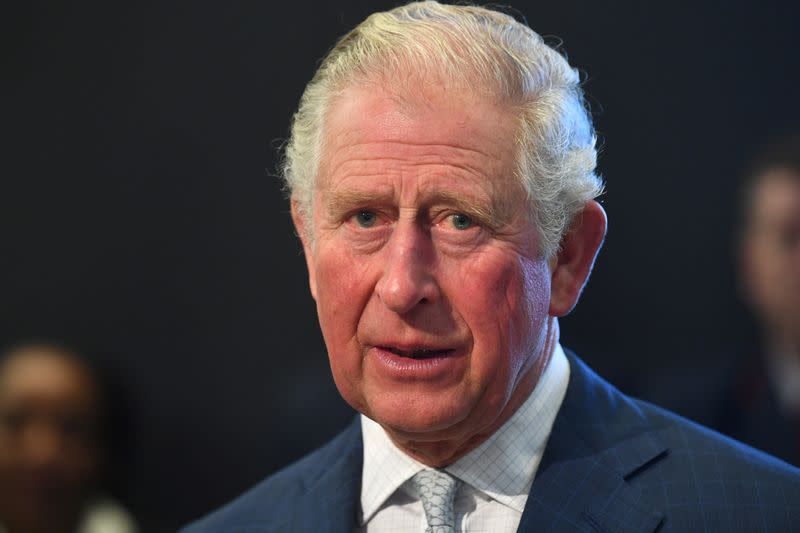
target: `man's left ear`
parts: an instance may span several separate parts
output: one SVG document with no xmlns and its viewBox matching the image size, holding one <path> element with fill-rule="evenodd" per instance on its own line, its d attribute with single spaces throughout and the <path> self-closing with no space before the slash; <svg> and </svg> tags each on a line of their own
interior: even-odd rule
<svg viewBox="0 0 800 533">
<path fill-rule="evenodd" d="M 559 317 L 568 314 L 576 304 L 589 275 L 606 233 L 607 219 L 605 211 L 597 201 L 589 200 L 581 212 L 576 215 L 568 231 L 562 239 L 560 248 L 556 256 L 551 262 L 551 294 L 549 315 Z"/>
</svg>

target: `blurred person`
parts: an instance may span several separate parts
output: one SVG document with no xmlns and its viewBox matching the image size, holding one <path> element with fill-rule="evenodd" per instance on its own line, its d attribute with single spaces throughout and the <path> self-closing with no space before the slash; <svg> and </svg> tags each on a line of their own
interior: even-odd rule
<svg viewBox="0 0 800 533">
<path fill-rule="evenodd" d="M 319 66 L 301 99 L 286 147 L 284 177 L 291 196 L 292 217 L 304 250 L 310 286 L 335 382 L 343 398 L 361 414 L 333 441 L 270 477 L 229 504 L 186 528 L 186 533 L 275 532 L 393 532 L 698 531 L 800 531 L 800 470 L 656 407 L 623 395 L 559 344 L 559 320 L 577 303 L 606 233 L 606 214 L 596 199 L 603 187 L 596 173 L 596 140 L 576 70 L 537 34 L 508 15 L 480 7 L 419 2 L 372 15 L 339 40 Z"/>
<path fill-rule="evenodd" d="M 0 533 L 134 533 L 133 521 L 122 507 L 97 493 L 98 485 L 105 462 L 105 403 L 100 383 L 91 369 L 74 353 L 60 346 L 46 343 L 32 343 L 16 346 L 3 355 L 0 361 Z"/>
<path fill-rule="evenodd" d="M 755 317 L 761 334 L 759 351 L 747 358 L 736 382 L 736 389 L 725 409 L 721 429 L 735 437 L 800 466 L 800 135 L 770 143 L 757 157 L 746 174 L 742 190 L 740 246 L 740 276 L 744 297 Z"/>
</svg>

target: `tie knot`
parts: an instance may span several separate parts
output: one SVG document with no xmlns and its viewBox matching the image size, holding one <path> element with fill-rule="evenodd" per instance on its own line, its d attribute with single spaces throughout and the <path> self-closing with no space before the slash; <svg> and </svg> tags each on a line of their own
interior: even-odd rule
<svg viewBox="0 0 800 533">
<path fill-rule="evenodd" d="M 428 526 L 425 533 L 453 533 L 455 529 L 455 520 L 453 508 L 453 502 L 459 481 L 455 478 L 444 472 L 436 470 L 422 470 L 412 477 L 412 482 L 419 495 L 425 513 Z"/>
</svg>

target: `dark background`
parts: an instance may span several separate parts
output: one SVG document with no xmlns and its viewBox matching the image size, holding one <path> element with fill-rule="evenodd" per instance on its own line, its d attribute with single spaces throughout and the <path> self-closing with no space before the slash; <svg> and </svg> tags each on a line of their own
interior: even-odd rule
<svg viewBox="0 0 800 533">
<path fill-rule="evenodd" d="M 0 161 L 0 346 L 31 337 L 65 340 L 83 349 L 112 376 L 129 415 L 125 481 L 117 490 L 147 531 L 168 530 L 213 508 L 333 435 L 351 416 L 332 385 L 307 286 L 305 268 L 275 171 L 277 146 L 287 133 L 289 118 L 318 60 L 337 37 L 374 10 L 390 7 L 394 2 L 260 2 L 73 2 L 23 3 L 2 13 L 2 157 Z M 600 168 L 609 189 L 603 200 L 611 221 L 608 240 L 579 308 L 562 323 L 562 341 L 615 383 L 657 400 L 666 389 L 691 404 L 705 399 L 680 393 L 685 379 L 704 379 L 753 338 L 749 318 L 737 296 L 733 258 L 734 201 L 739 171 L 759 143 L 799 125 L 797 2 L 650 2 L 515 2 L 532 27 L 544 35 L 563 39 L 571 62 L 588 73 L 587 90 L 603 145 Z"/>
</svg>

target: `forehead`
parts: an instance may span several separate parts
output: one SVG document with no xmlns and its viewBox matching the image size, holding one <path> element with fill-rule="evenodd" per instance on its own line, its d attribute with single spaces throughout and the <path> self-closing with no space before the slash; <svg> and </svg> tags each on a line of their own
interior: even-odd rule
<svg viewBox="0 0 800 533">
<path fill-rule="evenodd" d="M 88 372 L 66 356 L 46 351 L 31 350 L 10 356 L 3 364 L 0 373 L 0 400 L 13 401 L 28 398 L 47 399 L 54 402 L 77 402 L 93 407 L 96 401 L 94 383 Z"/>
<path fill-rule="evenodd" d="M 348 87 L 335 98 L 326 117 L 319 186 L 331 185 L 325 181 L 354 172 L 353 164 L 361 168 L 381 165 L 406 163 L 419 166 L 447 165 L 492 179 L 511 177 L 516 150 L 516 136 L 518 121 L 512 109 L 486 93 L 438 83 L 421 81 L 415 91 L 388 90 L 384 84 L 365 84 Z"/>
<path fill-rule="evenodd" d="M 751 208 L 753 214 L 758 220 L 767 217 L 779 217 L 792 216 L 796 218 L 800 217 L 800 173 L 788 168 L 775 168 L 764 173 L 757 181 L 752 191 Z"/>
</svg>

